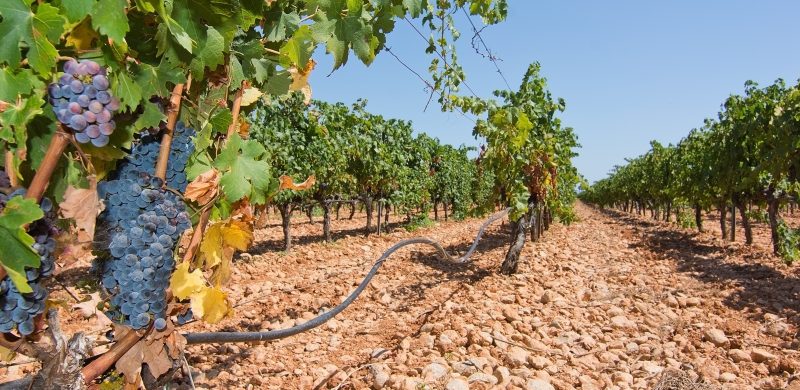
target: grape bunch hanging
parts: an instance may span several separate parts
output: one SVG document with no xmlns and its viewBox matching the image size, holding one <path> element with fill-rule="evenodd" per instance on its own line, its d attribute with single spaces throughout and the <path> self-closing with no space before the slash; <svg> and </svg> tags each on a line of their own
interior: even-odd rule
<svg viewBox="0 0 800 390">
<path fill-rule="evenodd" d="M 59 79 L 57 83 L 50 84 L 48 88 L 49 101 L 52 106 L 58 120 L 73 130 L 77 141 L 84 144 L 91 142 L 94 146 L 101 147 L 107 145 L 116 125 L 112 115 L 120 108 L 120 101 L 111 94 L 109 81 L 105 69 L 95 62 L 90 60 L 81 61 L 69 60 L 64 65 L 64 73 Z"/>
<path fill-rule="evenodd" d="M 33 292 L 28 293 L 21 293 L 7 275 L 0 282 L 0 333 L 9 333 L 15 329 L 23 336 L 30 335 L 35 330 L 34 318 L 45 311 L 45 303 L 48 293 L 44 285 L 44 279 L 52 275 L 54 268 L 54 252 L 56 245 L 55 237 L 58 231 L 52 222 L 55 218 L 52 201 L 44 197 L 40 203 L 40 208 L 45 212 L 45 217 L 34 222 L 28 227 L 28 233 L 36 240 L 32 247 L 40 256 L 40 268 L 29 267 L 25 270 L 27 281 Z M 25 189 L 19 189 L 8 195 L 0 191 L 0 213 L 4 209 L 8 201 L 15 197 L 25 196 Z M 0 171 L 0 177 L 7 178 L 5 171 Z"/>
<path fill-rule="evenodd" d="M 121 164 L 112 179 L 98 185 L 99 194 L 105 201 L 106 209 L 100 216 L 100 225 L 108 235 L 99 248 L 108 252 L 108 259 L 98 265 L 102 274 L 101 285 L 110 299 L 110 309 L 105 313 L 113 320 L 136 329 L 144 328 L 152 321 L 155 328 L 161 331 L 166 325 L 166 291 L 175 266 L 174 249 L 184 231 L 192 225 L 181 199 L 173 192 L 164 188 L 164 182 L 159 178 L 151 176 L 160 145 L 156 137 L 147 135 L 132 147 L 131 154 Z M 168 167 L 180 162 L 184 164 L 194 149 L 189 136 L 195 132 L 179 123 L 171 147 Z M 168 181 L 167 186 L 186 184 L 185 182 Z"/>
</svg>

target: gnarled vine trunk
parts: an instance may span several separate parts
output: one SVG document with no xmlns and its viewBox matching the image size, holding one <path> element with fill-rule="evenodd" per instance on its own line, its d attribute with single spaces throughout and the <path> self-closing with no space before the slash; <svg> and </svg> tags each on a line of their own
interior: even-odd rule
<svg viewBox="0 0 800 390">
<path fill-rule="evenodd" d="M 291 205 L 288 203 L 278 205 L 281 216 L 282 222 L 282 226 L 284 238 L 284 251 L 290 251 L 291 247 L 291 233 L 290 229 L 291 217 Z"/>
<path fill-rule="evenodd" d="M 736 211 L 735 206 L 732 205 L 730 210 L 731 216 L 731 226 L 730 237 L 730 241 L 735 242 L 736 240 Z"/>
<path fill-rule="evenodd" d="M 751 245 L 753 241 L 751 225 L 747 214 L 745 205 L 742 201 L 737 198 L 736 201 L 736 208 L 739 210 L 743 228 L 745 233 L 745 241 L 746 245 Z"/>
<path fill-rule="evenodd" d="M 768 206 L 767 210 L 771 234 L 772 243 L 773 249 L 773 253 L 777 255 L 780 250 L 779 244 L 778 225 L 778 213 L 779 201 L 772 196 L 770 196 L 768 200 Z"/>
<path fill-rule="evenodd" d="M 331 206 L 329 201 L 324 200 L 320 202 L 323 212 L 323 235 L 326 242 L 331 242 L 332 240 L 331 235 L 331 231 L 330 227 L 331 223 L 330 210 Z M 337 220 L 338 218 L 338 208 L 337 210 Z"/>
<path fill-rule="evenodd" d="M 364 199 L 366 215 L 367 222 L 366 220 L 365 236 L 369 236 L 371 232 L 372 228 L 373 206 L 373 204 L 371 196 L 367 195 Z"/>
<path fill-rule="evenodd" d="M 351 201 L 349 202 L 350 208 L 350 213 L 348 219 L 348 220 L 352 220 L 356 211 L 356 201 Z"/>
<path fill-rule="evenodd" d="M 702 233 L 704 230 L 703 231 L 702 216 L 702 210 L 700 206 L 696 204 L 695 206 L 694 204 L 695 221 L 698 231 Z"/>
<path fill-rule="evenodd" d="M 531 218 L 531 210 L 533 210 L 533 206 L 531 203 L 529 212 L 525 214 L 516 221 L 512 223 L 512 228 L 511 243 L 501 266 L 500 273 L 507 275 L 513 274 L 517 271 L 521 253 L 525 243 L 527 235 L 526 232 L 529 226 Z"/>
</svg>

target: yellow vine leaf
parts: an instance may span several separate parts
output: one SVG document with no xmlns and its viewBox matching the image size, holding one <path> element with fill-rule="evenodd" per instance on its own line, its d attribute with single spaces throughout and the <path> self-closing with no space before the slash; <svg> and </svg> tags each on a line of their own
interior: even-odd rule
<svg viewBox="0 0 800 390">
<path fill-rule="evenodd" d="M 231 262 L 234 250 L 244 251 L 248 248 L 253 238 L 252 228 L 250 224 L 245 223 L 241 221 L 229 219 L 225 221 L 216 222 L 207 229 L 200 247 L 200 264 L 205 264 L 206 270 L 223 262 Z"/>
<path fill-rule="evenodd" d="M 177 266 L 170 280 L 170 287 L 174 295 L 179 299 L 184 299 L 188 298 L 193 294 L 205 288 L 205 281 L 202 273 L 199 269 L 189 272 L 189 262 L 183 262 Z"/>
<path fill-rule="evenodd" d="M 313 175 L 309 176 L 304 182 L 300 183 L 295 183 L 291 177 L 286 175 L 283 175 L 279 177 L 280 186 L 278 187 L 282 190 L 286 189 L 299 191 L 306 190 L 312 187 L 315 183 L 315 176 Z"/>
<path fill-rule="evenodd" d="M 290 91 L 301 91 L 304 96 L 304 102 L 306 105 L 310 104 L 312 96 L 312 90 L 308 80 L 312 70 L 315 68 L 316 62 L 311 58 L 303 69 L 295 67 L 290 68 L 289 71 L 292 77 L 292 82 L 289 88 Z"/>
<path fill-rule="evenodd" d="M 196 177 L 186 188 L 184 195 L 185 198 L 196 202 L 201 205 L 206 205 L 217 195 L 219 188 L 219 184 L 221 176 L 219 171 L 213 168 L 212 169 Z"/>
<path fill-rule="evenodd" d="M 219 322 L 227 316 L 232 313 L 232 309 L 226 295 L 221 289 L 214 287 L 205 287 L 199 292 L 191 296 L 191 306 L 193 314 L 201 318 L 206 322 L 212 324 Z"/>
<path fill-rule="evenodd" d="M 245 107 L 250 105 L 256 102 L 264 94 L 257 88 L 251 87 L 243 90 L 241 102 L 241 107 Z"/>
</svg>

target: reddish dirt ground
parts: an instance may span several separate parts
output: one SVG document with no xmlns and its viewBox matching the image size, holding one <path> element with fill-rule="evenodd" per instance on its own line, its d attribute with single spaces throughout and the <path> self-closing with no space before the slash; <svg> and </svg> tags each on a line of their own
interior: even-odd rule
<svg viewBox="0 0 800 390">
<path fill-rule="evenodd" d="M 681 370 L 693 378 L 726 389 L 765 389 L 800 388 L 800 381 L 791 382 L 800 371 L 797 332 L 800 316 L 798 270 L 770 255 L 765 226 L 756 226 L 756 244 L 752 247 L 720 240 L 715 220 L 705 222 L 710 232 L 700 234 L 668 224 L 611 211 L 602 211 L 578 204 L 579 221 L 567 227 L 556 223 L 539 242 L 526 244 L 518 274 L 508 277 L 497 273 L 508 243 L 508 228 L 499 223 L 490 228 L 471 264 L 455 265 L 437 259 L 429 247 L 404 248 L 388 260 L 363 295 L 334 320 L 314 330 L 276 342 L 188 347 L 187 354 L 195 388 L 256 389 L 361 389 L 368 388 L 407 389 L 651 389 L 668 369 Z M 214 326 L 193 323 L 182 328 L 188 331 L 219 330 L 268 330 L 289 327 L 339 303 L 354 288 L 382 251 L 401 239 L 423 235 L 439 240 L 451 253 L 464 253 L 482 220 L 442 222 L 410 234 L 395 223 L 388 234 L 363 238 L 364 218 L 334 221 L 335 243 L 321 242 L 321 222 L 309 224 L 304 216 L 296 215 L 293 231 L 297 241 L 292 253 L 279 252 L 282 236 L 276 219 L 256 233 L 256 246 L 240 256 L 229 290 L 236 307 L 236 315 Z M 0 377 L 18 377 L 37 367 L 31 364 L 0 369 Z M 73 314 L 66 326 L 67 331 L 89 326 Z M 177 388 L 192 388 L 186 376 L 176 380 Z M 63 289 L 53 295 L 67 299 Z"/>
</svg>

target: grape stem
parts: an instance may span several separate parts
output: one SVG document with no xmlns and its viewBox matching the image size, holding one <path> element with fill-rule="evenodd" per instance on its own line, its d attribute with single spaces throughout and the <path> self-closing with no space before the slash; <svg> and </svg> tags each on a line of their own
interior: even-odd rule
<svg viewBox="0 0 800 390">
<path fill-rule="evenodd" d="M 18 178 L 14 169 L 14 153 L 10 150 L 6 150 L 5 155 L 5 170 L 10 182 L 11 187 L 17 187 L 19 184 Z"/>
<path fill-rule="evenodd" d="M 123 356 L 129 350 L 152 331 L 153 328 L 152 323 L 141 337 L 136 331 L 132 330 L 127 333 L 123 338 L 116 343 L 106 352 L 88 364 L 81 370 L 81 374 L 86 384 L 90 384 L 96 378 L 105 372 Z"/>
<path fill-rule="evenodd" d="M 70 142 L 71 134 L 67 133 L 59 123 L 56 133 L 52 137 L 45 155 L 37 170 L 35 175 L 26 193 L 25 197 L 34 200 L 38 203 L 41 199 L 49 183 L 51 177 L 67 145 Z"/>
<path fill-rule="evenodd" d="M 233 103 L 232 112 L 232 121 L 227 131 L 227 135 L 226 139 L 230 139 L 233 135 L 237 127 L 241 106 L 243 91 L 247 85 L 244 80 L 236 93 Z"/>
<path fill-rule="evenodd" d="M 174 128 L 177 122 L 181 103 L 181 98 L 184 88 L 184 84 L 176 84 L 173 89 L 168 110 L 167 123 L 166 129 L 162 137 L 158 158 L 155 170 L 155 176 L 160 178 L 166 182 L 166 174 Z"/>
</svg>

